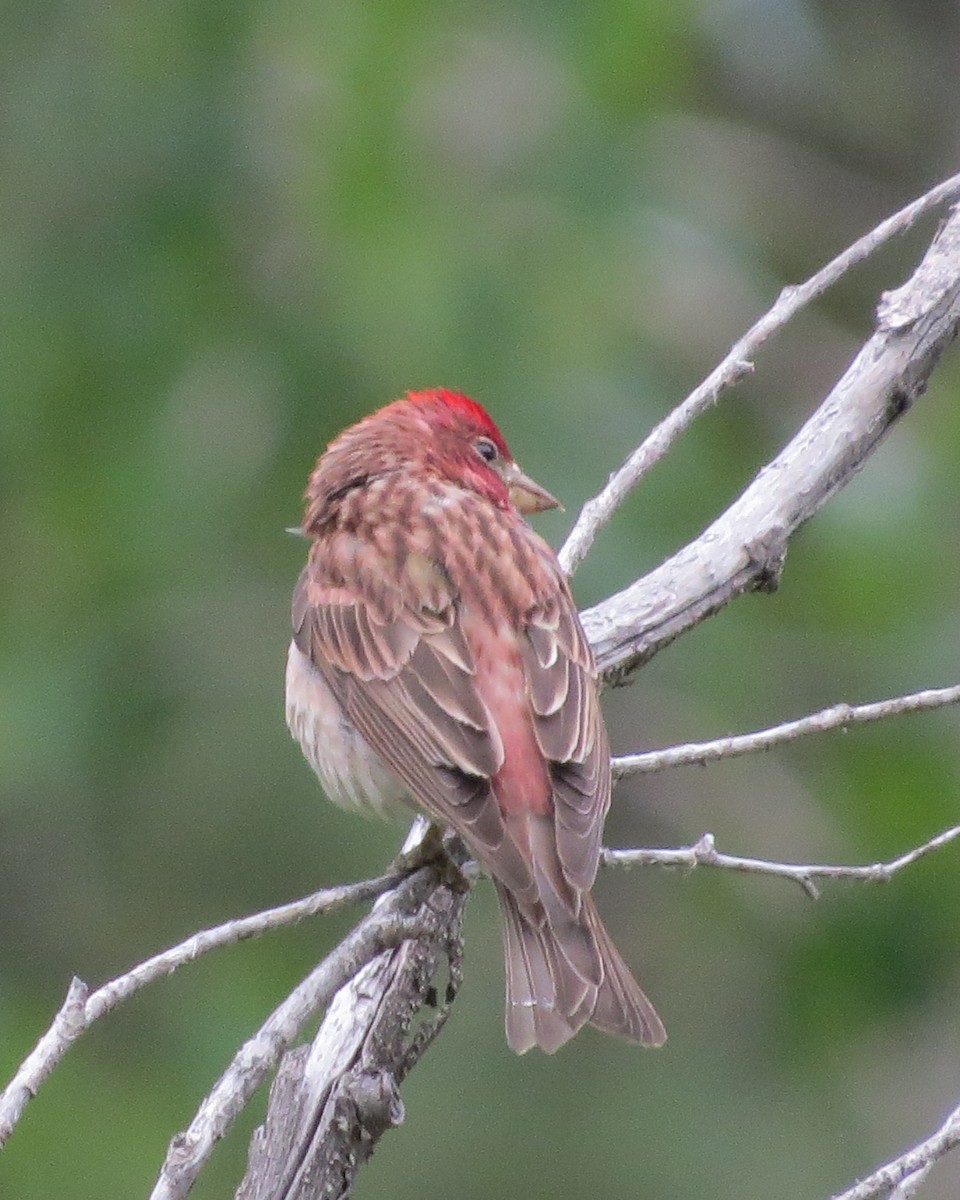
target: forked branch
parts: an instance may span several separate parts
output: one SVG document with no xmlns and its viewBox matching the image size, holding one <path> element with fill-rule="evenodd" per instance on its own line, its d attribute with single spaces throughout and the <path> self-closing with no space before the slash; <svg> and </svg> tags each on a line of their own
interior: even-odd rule
<svg viewBox="0 0 960 1200">
<path fill-rule="evenodd" d="M 305 1200 L 309 1195 L 342 1196 L 381 1133 L 403 1115 L 395 1087 L 441 1026 L 456 990 L 459 968 L 459 924 L 466 886 L 433 865 L 402 881 L 392 874 L 199 934 L 91 994 L 76 979 L 58 1016 L 0 1098 L 0 1146 L 9 1134 L 30 1098 L 83 1030 L 124 998 L 207 950 L 351 900 L 380 896 L 373 912 L 292 994 L 238 1054 L 183 1135 L 173 1140 L 153 1200 L 172 1200 L 185 1195 L 214 1145 L 312 1013 L 326 1006 L 326 1016 L 309 1053 L 294 1051 L 283 1060 L 265 1128 L 256 1137 L 242 1200 Z M 582 615 L 606 681 L 617 683 L 662 647 L 745 591 L 777 586 L 790 536 L 852 477 L 917 397 L 960 324 L 960 214 L 950 214 L 911 280 L 880 302 L 875 331 L 816 413 L 735 502 L 701 536 L 650 574 Z M 627 492 L 700 412 L 753 367 L 750 358 L 771 333 L 887 239 L 948 198 L 960 195 L 960 178 L 955 176 L 895 215 L 798 288 L 789 288 L 696 391 L 651 434 L 582 514 L 561 556 L 572 571 Z M 890 863 L 854 868 L 776 863 L 720 854 L 708 834 L 693 847 L 654 851 L 608 851 L 608 862 L 714 867 L 786 877 L 814 894 L 813 878 L 886 878 L 959 835 L 955 827 Z M 752 751 L 804 733 L 935 705 L 907 696 L 876 715 L 843 706 L 758 734 L 620 760 L 620 775 Z M 868 1200 L 889 1187 L 911 1187 L 960 1137 L 956 1112 L 935 1136 L 835 1200 Z M 434 979 L 442 960 L 450 962 L 447 995 L 437 1009 Z M 437 1014 L 416 1032 L 411 1026 L 424 1004 Z"/>
<path fill-rule="evenodd" d="M 663 647 L 746 591 L 777 587 L 791 535 L 856 475 L 887 433 L 925 389 L 932 370 L 960 327 L 960 214 L 955 208 L 941 227 L 917 271 L 905 285 L 881 298 L 875 331 L 818 409 L 776 458 L 763 468 L 743 494 L 695 540 L 636 583 L 581 615 L 606 681 L 616 684 Z"/>
</svg>

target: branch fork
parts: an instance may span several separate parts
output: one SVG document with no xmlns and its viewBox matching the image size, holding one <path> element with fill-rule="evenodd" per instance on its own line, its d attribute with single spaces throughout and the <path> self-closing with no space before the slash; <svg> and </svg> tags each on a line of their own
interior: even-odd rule
<svg viewBox="0 0 960 1200">
<path fill-rule="evenodd" d="M 438 1035 L 454 1002 L 462 971 L 461 919 L 468 889 L 428 864 L 313 896 L 197 934 L 92 992 L 75 978 L 55 1019 L 0 1097 L 0 1148 L 32 1098 L 78 1036 L 130 995 L 214 948 L 352 903 L 376 900 L 372 911 L 298 986 L 238 1052 L 186 1130 L 174 1137 L 151 1200 L 177 1200 L 186 1195 L 211 1152 L 262 1080 L 279 1064 L 265 1126 L 256 1132 L 239 1200 L 292 1200 L 344 1196 L 381 1135 L 404 1119 L 398 1085 Z M 881 296 L 874 333 L 812 417 L 725 513 L 697 538 L 651 573 L 582 615 L 604 682 L 618 684 L 660 649 L 744 592 L 777 588 L 791 535 L 849 481 L 917 397 L 960 326 L 960 213 L 949 213 L 911 280 Z M 754 357 L 769 338 L 849 270 L 936 207 L 960 197 L 960 175 L 946 180 L 871 231 L 803 284 L 784 287 L 772 308 L 735 344 L 714 371 L 639 445 L 579 515 L 560 555 L 564 571 L 573 572 L 625 497 L 699 416 L 754 368 Z M 839 705 L 769 730 L 616 759 L 617 777 L 754 752 L 812 733 L 959 702 L 956 686 L 859 706 Z M 716 868 L 787 878 L 815 899 L 817 878 L 883 881 L 960 836 L 959 825 L 889 862 L 856 867 L 777 863 L 720 853 L 710 833 L 688 848 L 604 851 L 605 864 Z M 833 1200 L 905 1200 L 921 1185 L 935 1162 L 960 1142 L 960 1107 L 933 1135 Z M 325 1013 L 313 1045 L 291 1048 L 312 1014 Z M 446 963 L 449 981 L 439 1008 L 435 978 Z M 424 830 L 415 825 L 404 851 L 411 850 Z M 433 1007 L 432 1016 L 415 1028 L 418 1013 Z"/>
</svg>

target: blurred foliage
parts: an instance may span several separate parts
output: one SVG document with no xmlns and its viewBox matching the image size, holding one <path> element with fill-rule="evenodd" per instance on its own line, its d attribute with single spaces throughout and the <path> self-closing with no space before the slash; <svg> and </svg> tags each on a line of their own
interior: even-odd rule
<svg viewBox="0 0 960 1200">
<path fill-rule="evenodd" d="M 957 167 L 959 13 L 948 0 L 615 0 L 543 4 L 204 0 L 37 0 L 4 6 L 0 64 L 0 549 L 0 1079 L 5 1080 L 48 1022 L 74 972 L 96 984 L 200 926 L 382 868 L 400 832 L 332 810 L 285 733 L 280 703 L 288 597 L 304 548 L 287 536 L 311 460 L 340 427 L 409 387 L 456 386 L 488 404 L 526 468 L 568 504 L 540 525 L 556 544 L 582 501 L 788 282 L 803 277 L 894 208 Z M 950 849 L 880 890 L 833 885 L 818 905 L 771 881 L 645 872 L 601 880 L 600 904 L 672 1033 L 665 1051 L 641 1054 L 587 1032 L 555 1059 L 511 1057 L 501 1037 L 501 967 L 493 900 L 483 888 L 469 909 L 467 987 L 446 1035 L 406 1085 L 407 1125 L 385 1140 L 358 1187 L 358 1197 L 601 1195 L 737 1198 L 827 1195 L 925 1132 L 957 1097 L 960 871 Z M 637 748 L 760 726 L 839 700 L 860 701 L 957 680 L 960 372 L 955 354 L 860 478 L 796 539 L 778 595 L 745 598 L 657 658 L 607 705 L 616 747 Z M 0 1195 L 25 1200 L 147 1194 L 171 1134 L 185 1124 L 236 1046 L 348 925 L 351 913 L 215 955 L 137 998 L 81 1041 L 33 1103 L 0 1162 Z M 958 818 L 957 715 L 942 713 L 808 741 L 777 754 L 623 786 L 608 828 L 612 844 L 679 844 L 712 829 L 725 850 L 800 860 L 866 861 L 903 851 Z M 761 355 L 756 376 L 694 428 L 603 534 L 575 584 L 584 604 L 623 585 L 701 529 L 810 412 L 867 332 L 876 293 L 904 279 L 933 230 L 932 221 L 851 276 Z M 255 1114 L 219 1150 L 195 1195 L 232 1195 Z M 960 1167 L 950 1164 L 929 1181 L 927 1200 L 957 1196 Z"/>
</svg>

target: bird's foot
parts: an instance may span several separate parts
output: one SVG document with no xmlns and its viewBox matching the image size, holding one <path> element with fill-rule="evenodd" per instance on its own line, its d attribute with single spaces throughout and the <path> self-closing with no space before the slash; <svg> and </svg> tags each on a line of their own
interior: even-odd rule
<svg viewBox="0 0 960 1200">
<path fill-rule="evenodd" d="M 390 871 L 406 876 L 426 866 L 434 867 L 445 885 L 456 891 L 467 891 L 470 885 L 463 875 L 461 867 L 468 857 L 459 839 L 441 825 L 431 822 L 422 838 L 414 846 L 399 853 L 391 864 Z"/>
<path fill-rule="evenodd" d="M 392 861 L 390 871 L 403 875 L 409 875 L 424 866 L 439 864 L 449 858 L 443 842 L 444 828 L 431 822 L 420 840 L 409 849 L 402 850 Z"/>
</svg>

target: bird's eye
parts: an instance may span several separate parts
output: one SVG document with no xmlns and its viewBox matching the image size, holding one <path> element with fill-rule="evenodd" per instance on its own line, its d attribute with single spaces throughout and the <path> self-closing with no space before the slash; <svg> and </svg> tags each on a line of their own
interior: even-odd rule
<svg viewBox="0 0 960 1200">
<path fill-rule="evenodd" d="M 480 438 L 475 443 L 475 448 L 480 456 L 487 462 L 493 462 L 498 456 L 498 451 L 496 446 L 490 439 L 484 438 Z"/>
</svg>

